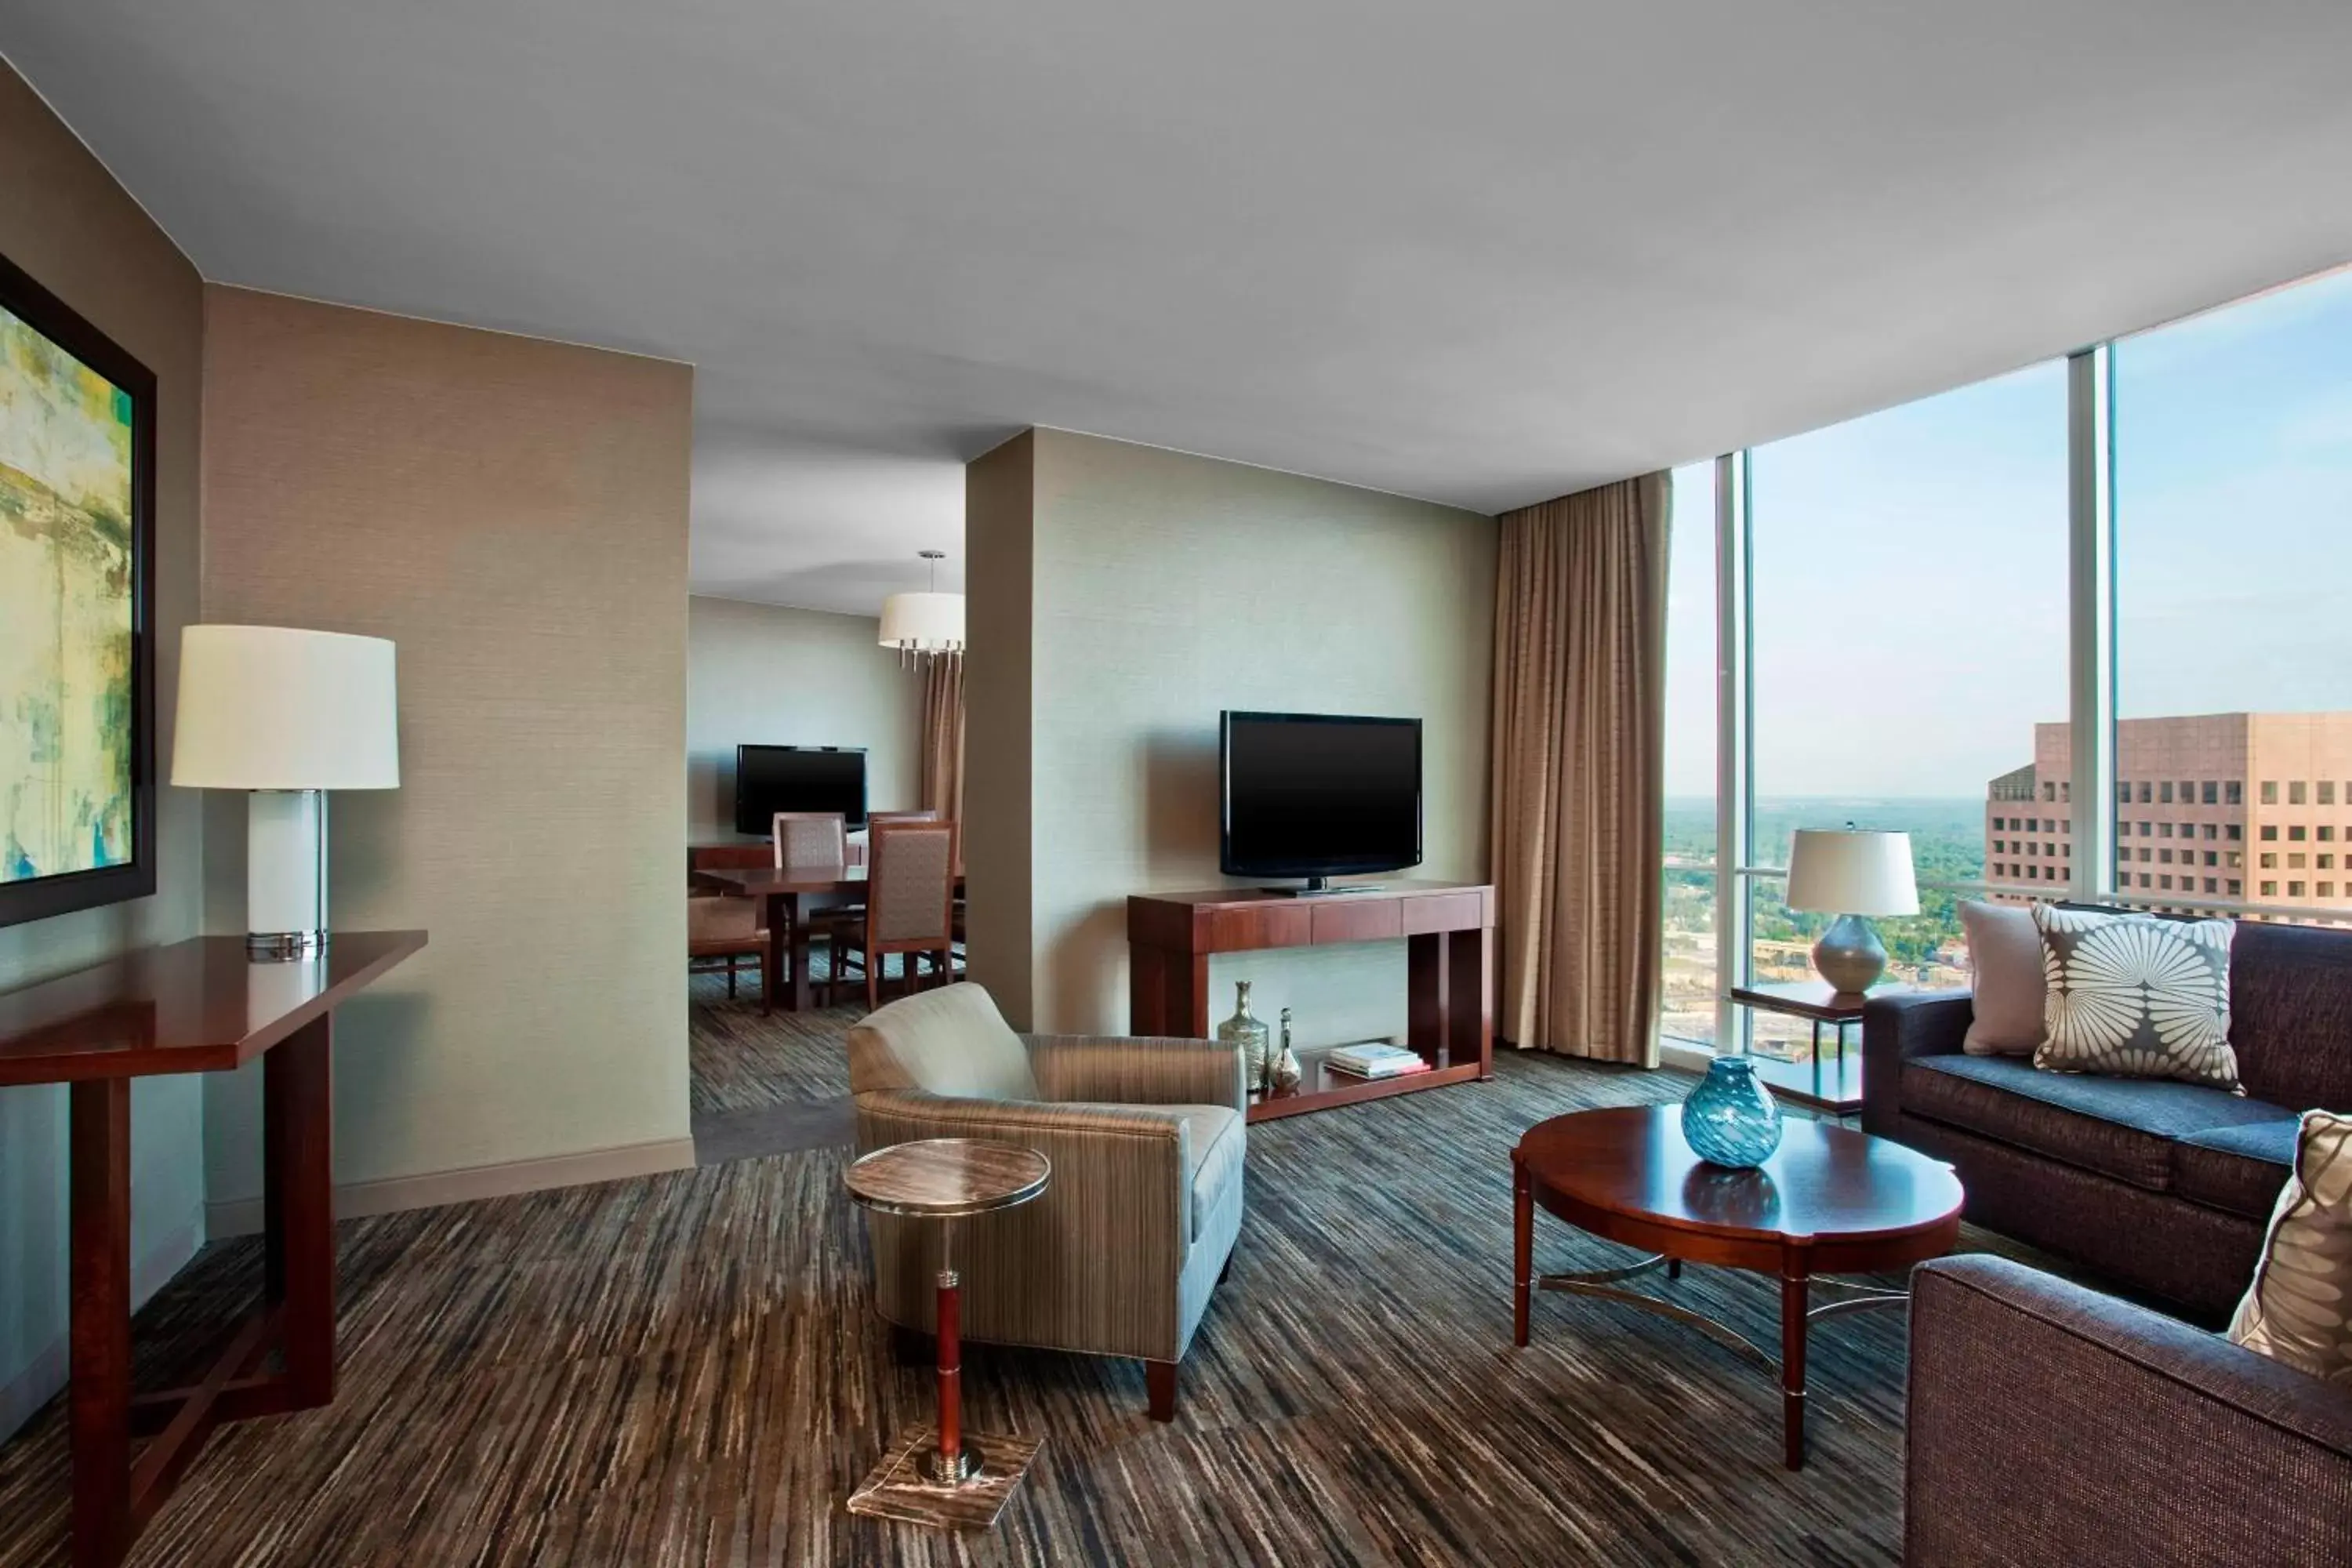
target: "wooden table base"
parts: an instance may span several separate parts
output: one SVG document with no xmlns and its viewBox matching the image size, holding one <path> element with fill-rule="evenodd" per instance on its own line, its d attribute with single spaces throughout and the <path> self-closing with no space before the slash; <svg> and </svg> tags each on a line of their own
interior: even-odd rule
<svg viewBox="0 0 2352 1568">
<path fill-rule="evenodd" d="M 131 1386 L 130 1212 L 130 1079 L 76 1081 L 70 1088 L 72 1292 L 70 1418 L 74 1481 L 73 1561 L 77 1568 L 110 1568 L 120 1562 L 219 1424 L 327 1405 L 334 1394 L 334 1248 L 331 1180 L 331 1018 L 321 1016 L 268 1053 L 264 1062 L 265 1306 L 235 1332 L 211 1368 L 193 1385 L 133 1396 Z M 133 1458 L 134 1439 L 149 1439 Z M 274 1352 L 281 1370 L 265 1369 Z"/>
</svg>

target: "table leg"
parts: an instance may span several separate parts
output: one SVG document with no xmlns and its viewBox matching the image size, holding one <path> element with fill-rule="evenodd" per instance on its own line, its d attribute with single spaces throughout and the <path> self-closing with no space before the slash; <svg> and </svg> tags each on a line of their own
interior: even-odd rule
<svg viewBox="0 0 2352 1568">
<path fill-rule="evenodd" d="M 1805 1363 L 1809 1296 L 1809 1263 L 1794 1258 L 1786 1265 L 1782 1283 L 1782 1384 L 1784 1415 L 1784 1466 L 1792 1471 L 1802 1468 L 1805 1453 Z"/>
<path fill-rule="evenodd" d="M 957 1484 L 971 1479 L 978 1468 L 965 1452 L 961 1407 L 960 1277 L 951 1266 L 950 1245 L 952 1220 L 942 1222 L 940 1266 L 937 1277 L 936 1341 L 939 1447 L 931 1464 L 932 1479 L 939 1484 Z"/>
<path fill-rule="evenodd" d="M 761 1009 L 763 1016 L 774 1013 L 784 980 L 787 931 L 785 928 L 786 905 L 781 895 L 768 894 L 762 900 L 767 942 L 761 967 Z"/>
<path fill-rule="evenodd" d="M 799 893 L 785 896 L 791 928 L 789 969 L 791 974 L 789 1008 L 795 1012 L 807 1012 L 813 1007 L 811 978 L 811 937 L 807 917 L 809 911 Z"/>
<path fill-rule="evenodd" d="M 264 1056 L 264 1172 L 266 1292 L 269 1303 L 280 1312 L 280 1339 L 291 1410 L 331 1404 L 335 1384 L 335 1251 L 331 1152 L 331 1017 L 321 1016 Z"/>
<path fill-rule="evenodd" d="M 1813 1095 L 1818 1099 L 1822 1093 L 1822 1071 L 1820 1044 L 1821 1022 L 1817 1017 L 1811 1022 L 1811 1056 Z"/>
<path fill-rule="evenodd" d="M 70 1426 L 73 1484 L 73 1561 L 77 1568 L 110 1568 L 122 1559 L 131 1541 L 130 1079 L 111 1079 L 76 1082 L 70 1089 Z"/>
<path fill-rule="evenodd" d="M 1530 1297 L 1532 1286 L 1532 1194 L 1529 1175 L 1515 1151 L 1513 1158 L 1514 1205 L 1514 1345 L 1524 1347 L 1529 1343 Z"/>
</svg>

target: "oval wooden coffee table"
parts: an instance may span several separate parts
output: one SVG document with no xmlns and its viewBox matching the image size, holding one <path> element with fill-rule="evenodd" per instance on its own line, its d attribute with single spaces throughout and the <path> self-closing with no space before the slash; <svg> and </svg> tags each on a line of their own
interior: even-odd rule
<svg viewBox="0 0 2352 1568">
<path fill-rule="evenodd" d="M 936 1284 L 937 1423 L 899 1436 L 848 1501 L 852 1512 L 952 1528 L 992 1524 L 1041 1447 L 1039 1440 L 963 1431 L 961 1408 L 960 1278 L 952 1265 L 953 1220 L 1015 1206 L 1039 1195 L 1046 1188 L 1052 1167 L 1045 1154 L 1016 1143 L 981 1139 L 931 1139 L 896 1144 L 866 1154 L 850 1164 L 845 1181 L 854 1200 L 873 1211 L 940 1221 L 940 1256 Z"/>
<path fill-rule="evenodd" d="M 1822 1277 L 1898 1269 L 1948 1252 L 1957 1241 L 1963 1193 L 1950 1167 L 1895 1143 L 1838 1126 L 1790 1118 L 1778 1152 L 1759 1170 L 1732 1171 L 1700 1161 L 1681 1136 L 1679 1105 L 1586 1110 L 1551 1119 L 1528 1130 L 1514 1151 L 1515 1344 L 1528 1343 L 1531 1289 L 1538 1288 L 1601 1298 L 1653 1311 L 1697 1329 L 1769 1369 L 1773 1358 L 1727 1325 L 1675 1303 L 1619 1288 L 1620 1283 L 1663 1266 L 1676 1279 L 1685 1261 L 1775 1274 L 1781 1280 L 1781 1373 L 1785 1466 L 1800 1469 L 1804 1457 L 1806 1331 L 1815 1318 L 1908 1302 L 1908 1294 Z M 1534 1276 L 1532 1214 L 1537 1205 L 1583 1231 L 1651 1254 L 1626 1267 L 1584 1273 Z M 1811 1306 L 1815 1286 L 1841 1292 L 1841 1299 Z"/>
</svg>

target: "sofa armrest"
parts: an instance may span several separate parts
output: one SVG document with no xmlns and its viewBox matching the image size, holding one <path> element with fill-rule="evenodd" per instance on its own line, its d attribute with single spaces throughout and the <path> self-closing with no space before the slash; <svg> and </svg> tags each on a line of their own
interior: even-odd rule
<svg viewBox="0 0 2352 1568">
<path fill-rule="evenodd" d="M 1191 1248 L 1188 1131 L 1181 1115 L 1148 1107 L 1056 1104 L 942 1097 L 914 1090 L 881 1090 L 855 1097 L 859 1149 L 866 1151 L 925 1138 L 994 1138 L 1038 1150 L 1054 1167 L 1045 1191 L 1032 1202 L 956 1223 L 956 1254 L 966 1278 L 966 1331 L 975 1339 L 1162 1360 L 1176 1360 L 1183 1342 L 1178 1285 Z M 877 1300 L 895 1321 L 929 1328 L 939 1225 L 873 1215 Z"/>
<path fill-rule="evenodd" d="M 2069 1563 L 2080 1568 L 2154 1563 L 2335 1563 L 2352 1531 L 2352 1394 L 2169 1318 L 2000 1258 L 1975 1255 L 1927 1263 L 1913 1274 L 1906 1477 L 1906 1565 Z"/>
<path fill-rule="evenodd" d="M 1139 1037 L 1025 1036 L 1042 1097 L 1050 1101 L 1095 1101 L 1139 1105 L 1206 1104 L 1245 1111 L 1246 1097 L 1240 1048 L 1210 1039 Z"/>
<path fill-rule="evenodd" d="M 1894 1137 L 1900 1109 L 1900 1079 L 1903 1062 L 1918 1057 L 1958 1053 L 1974 1014 L 1971 993 L 1963 992 L 1905 993 L 1870 998 L 1865 1005 L 1863 1025 L 1863 1118 L 1864 1130 L 1877 1136 Z"/>
</svg>

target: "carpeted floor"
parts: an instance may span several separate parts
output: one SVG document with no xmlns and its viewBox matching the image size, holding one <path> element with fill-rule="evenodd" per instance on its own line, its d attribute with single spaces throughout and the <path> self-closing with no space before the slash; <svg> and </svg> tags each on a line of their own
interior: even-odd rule
<svg viewBox="0 0 2352 1568">
<path fill-rule="evenodd" d="M 689 977 L 691 1110 L 698 1116 L 753 1110 L 776 1104 L 831 1100 L 849 1092 L 845 1032 L 866 1010 L 862 993 L 840 1005 L 805 1013 L 761 1014 L 757 975 L 741 977 L 736 996 L 729 998 L 724 973 L 700 973 Z M 885 974 L 894 984 L 901 978 L 901 958 L 887 957 Z M 821 978 L 827 973 L 823 951 L 813 955 L 813 977 Z"/>
<path fill-rule="evenodd" d="M 829 1149 L 345 1224 L 340 1397 L 329 1409 L 224 1430 L 142 1541 L 137 1564 L 506 1564 L 1891 1563 L 1897 1552 L 1903 1321 L 1894 1313 L 1828 1321 L 1812 1336 L 1812 1463 L 1795 1476 L 1779 1467 L 1779 1399 L 1770 1379 L 1689 1330 L 1607 1303 L 1541 1297 L 1532 1348 L 1509 1348 L 1507 1149 L 1528 1123 L 1574 1106 L 1666 1099 L 1684 1080 L 1508 1057 L 1495 1081 L 1263 1125 L 1250 1133 L 1248 1214 L 1234 1266 L 1184 1365 L 1178 1422 L 1153 1426 L 1136 1364 L 973 1346 L 966 1354 L 969 1420 L 1045 1436 L 1040 1467 L 993 1532 L 959 1537 L 850 1517 L 842 1504 L 891 1430 L 929 1412 L 929 1370 L 896 1363 L 867 1300 L 864 1225 L 839 1190 L 845 1151 Z M 226 1314 L 257 1288 L 257 1243 L 214 1245 L 140 1317 L 143 1382 L 202 1360 Z M 0 1449 L 0 1565 L 63 1563 L 68 1484 L 61 1405 Z M 1758 1278 L 1694 1268 L 1672 1290 L 1771 1343 L 1776 1292 Z M 1541 1218 L 1540 1266 L 1592 1267 L 1616 1251 Z"/>
</svg>

